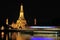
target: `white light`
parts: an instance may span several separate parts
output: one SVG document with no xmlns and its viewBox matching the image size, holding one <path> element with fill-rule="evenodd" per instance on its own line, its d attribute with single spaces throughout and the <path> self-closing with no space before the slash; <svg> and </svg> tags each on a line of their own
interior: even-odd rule
<svg viewBox="0 0 60 40">
<path fill-rule="evenodd" d="M 3 27 L 2 25 L 1 30 L 4 30 L 4 26 Z"/>
<path fill-rule="evenodd" d="M 30 28 L 56 28 L 53 26 L 30 26 Z"/>
<path fill-rule="evenodd" d="M 9 29 L 11 29 L 10 27 Z"/>
</svg>

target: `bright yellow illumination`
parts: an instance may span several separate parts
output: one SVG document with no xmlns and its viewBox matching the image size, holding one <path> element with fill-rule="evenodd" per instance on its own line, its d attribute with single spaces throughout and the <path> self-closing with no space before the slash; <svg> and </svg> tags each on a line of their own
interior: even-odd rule
<svg viewBox="0 0 60 40">
<path fill-rule="evenodd" d="M 13 21 L 11 25 L 13 28 L 17 28 L 17 26 Z"/>
<path fill-rule="evenodd" d="M 24 5 L 21 5 L 20 12 L 19 18 L 18 19 L 16 23 L 18 28 L 20 27 L 25 28 L 26 22 L 26 21 L 24 17 L 23 6 Z"/>
<path fill-rule="evenodd" d="M 23 6 L 24 5 L 21 5 L 20 10 L 20 14 L 18 19 L 15 24 L 13 21 L 12 24 L 9 26 L 12 26 L 14 28 L 18 28 L 18 30 L 21 26 L 22 29 L 25 29 L 25 25 L 27 24 L 25 18 L 24 17 Z M 8 26 L 8 19 L 6 19 L 6 23 Z"/>
</svg>

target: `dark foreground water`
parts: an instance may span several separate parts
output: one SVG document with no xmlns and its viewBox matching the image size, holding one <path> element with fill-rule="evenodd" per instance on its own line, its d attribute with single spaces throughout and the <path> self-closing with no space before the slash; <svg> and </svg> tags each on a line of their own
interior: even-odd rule
<svg viewBox="0 0 60 40">
<path fill-rule="evenodd" d="M 22 32 L 24 33 L 18 32 L 0 32 L 0 40 L 60 40 L 59 37 L 60 39 L 60 37 L 55 34 L 36 34 L 30 33 L 26 33 Z"/>
</svg>

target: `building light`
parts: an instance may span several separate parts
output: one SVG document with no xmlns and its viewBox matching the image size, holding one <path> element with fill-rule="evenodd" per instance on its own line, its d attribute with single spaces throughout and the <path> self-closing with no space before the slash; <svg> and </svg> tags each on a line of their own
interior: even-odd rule
<svg viewBox="0 0 60 40">
<path fill-rule="evenodd" d="M 4 30 L 4 26 L 3 27 L 2 25 L 1 30 Z"/>
</svg>

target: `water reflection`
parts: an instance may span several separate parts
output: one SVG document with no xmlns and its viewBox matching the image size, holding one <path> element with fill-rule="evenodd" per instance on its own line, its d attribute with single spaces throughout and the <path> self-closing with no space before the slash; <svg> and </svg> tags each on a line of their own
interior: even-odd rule
<svg viewBox="0 0 60 40">
<path fill-rule="evenodd" d="M 15 32 L 13 32 L 11 37 L 13 38 L 10 39 L 15 40 L 17 39 L 17 33 Z"/>
<path fill-rule="evenodd" d="M 1 38 L 4 38 L 4 32 L 1 32 Z"/>
<path fill-rule="evenodd" d="M 48 35 L 51 35 L 51 34 L 35 34 L 33 36 L 29 34 L 23 34 L 19 32 L 9 32 L 9 33 L 7 32 L 7 34 L 3 32 L 0 33 L 0 36 L 2 36 L 0 37 L 1 40 L 7 39 L 6 40 L 36 40 L 37 38 L 38 40 L 47 40 L 48 39 L 48 40 L 60 40 L 58 36 L 58 39 L 56 38 L 56 34 L 52 34 L 52 35 L 55 35 L 50 37 Z M 47 35 L 47 36 L 43 36 L 43 35 Z M 48 36 L 48 37 L 47 36 Z M 6 37 L 6 38 L 5 38 Z"/>
<path fill-rule="evenodd" d="M 25 34 L 22 34 L 20 32 L 9 32 L 9 40 L 26 40 L 27 37 L 28 37 L 27 35 L 25 36 Z M 29 35 L 30 36 L 30 35 Z"/>
</svg>

